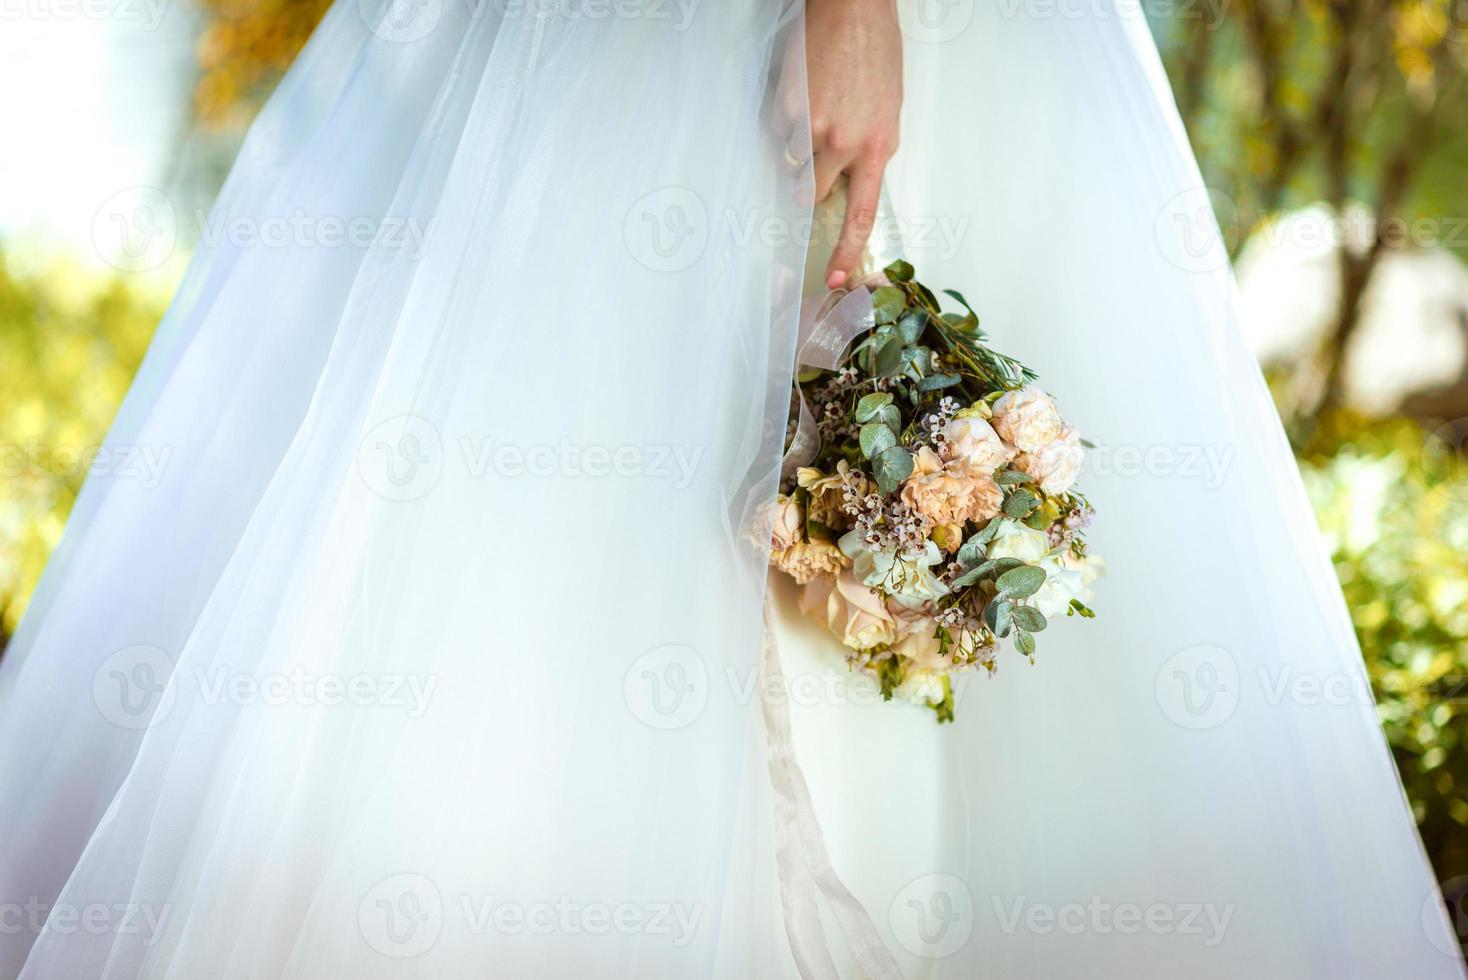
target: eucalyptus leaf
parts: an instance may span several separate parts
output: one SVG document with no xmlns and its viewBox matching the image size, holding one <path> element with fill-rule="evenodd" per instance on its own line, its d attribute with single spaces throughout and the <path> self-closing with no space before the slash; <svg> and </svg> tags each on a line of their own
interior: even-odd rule
<svg viewBox="0 0 1468 980">
<path fill-rule="evenodd" d="M 797 375 L 798 382 L 802 384 L 810 382 L 815 380 L 825 373 L 822 369 L 808 369 L 801 372 Z"/>
<path fill-rule="evenodd" d="M 860 399 L 855 409 L 855 422 L 860 423 L 870 422 L 876 418 L 880 410 L 892 404 L 893 396 L 885 391 L 869 394 Z"/>
<path fill-rule="evenodd" d="M 861 427 L 859 440 L 862 452 L 867 459 L 871 459 L 897 444 L 897 436 L 889 426 L 880 422 L 868 422 Z"/>
<path fill-rule="evenodd" d="M 1039 504 L 1040 497 L 1030 490 L 1022 488 L 1017 490 L 1006 498 L 1003 505 L 1003 510 L 1006 515 L 1018 519 L 1022 519 L 1030 514 Z"/>
<path fill-rule="evenodd" d="M 1006 600 L 1001 598 L 997 598 L 986 605 L 983 619 L 995 636 L 1002 637 L 1008 634 L 1012 624 L 1012 604 Z"/>
<path fill-rule="evenodd" d="M 1031 606 L 1016 606 L 1013 611 L 1013 616 L 1016 626 L 1028 632 L 1036 632 L 1043 631 L 1048 624 L 1046 617 L 1037 609 Z"/>
<path fill-rule="evenodd" d="M 966 570 L 971 568 L 983 560 L 984 552 L 984 543 L 975 535 L 966 540 L 960 547 L 956 555 L 956 559 Z"/>
<path fill-rule="evenodd" d="M 906 306 L 905 297 L 901 290 L 895 287 L 888 286 L 877 289 L 873 294 L 873 305 L 877 324 L 892 323 L 901 315 Z"/>
<path fill-rule="evenodd" d="M 914 344 L 921 336 L 927 321 L 926 314 L 920 310 L 910 310 L 902 315 L 897 322 L 897 329 L 905 344 Z"/>
<path fill-rule="evenodd" d="M 876 456 L 874 460 L 874 470 L 879 489 L 885 494 L 893 493 L 911 473 L 914 465 L 912 455 L 903 447 L 894 445 Z"/>
<path fill-rule="evenodd" d="M 962 380 L 961 376 L 954 374 L 937 374 L 926 377 L 919 381 L 917 386 L 920 391 L 930 391 L 939 390 L 959 384 Z"/>
<path fill-rule="evenodd" d="M 874 367 L 874 373 L 879 377 L 890 377 L 898 373 L 902 364 L 903 345 L 900 338 L 893 337 L 876 352 Z"/>
<path fill-rule="evenodd" d="M 896 431 L 901 427 L 901 412 L 895 404 L 887 404 L 882 406 L 871 420 L 883 423 Z"/>
<path fill-rule="evenodd" d="M 891 282 L 907 282 L 911 280 L 915 272 L 914 267 L 905 260 L 897 259 L 884 268 L 884 273 Z"/>
<path fill-rule="evenodd" d="M 1046 572 L 1038 566 L 1025 564 L 1003 572 L 995 581 L 1001 595 L 1022 598 L 1033 595 L 1045 584 Z"/>
<path fill-rule="evenodd" d="M 1018 651 L 1027 656 L 1033 656 L 1036 646 L 1034 638 L 1030 633 L 1021 629 L 1016 631 L 1014 639 L 1015 646 Z"/>
<path fill-rule="evenodd" d="M 949 583 L 949 588 L 954 591 L 969 587 L 981 579 L 987 570 L 982 564 L 961 574 Z"/>
<path fill-rule="evenodd" d="M 1001 518 L 996 518 L 973 536 L 970 540 L 975 540 L 981 543 L 987 543 L 1000 533 L 1008 522 Z"/>
<path fill-rule="evenodd" d="M 1030 479 L 1029 475 L 1021 471 L 1010 468 L 1004 468 L 999 470 L 994 474 L 994 478 L 997 483 L 1001 485 L 1014 485 L 1026 482 Z"/>
</svg>

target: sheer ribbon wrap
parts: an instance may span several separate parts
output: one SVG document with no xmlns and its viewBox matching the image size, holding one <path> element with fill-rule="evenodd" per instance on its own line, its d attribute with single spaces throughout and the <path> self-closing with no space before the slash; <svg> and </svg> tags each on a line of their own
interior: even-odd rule
<svg viewBox="0 0 1468 980">
<path fill-rule="evenodd" d="M 889 188 L 908 254 L 925 282 L 964 289 L 998 347 L 1030 363 L 1097 448 L 1082 482 L 1101 514 L 1092 542 L 1111 567 L 1092 622 L 1059 621 L 1043 634 L 1038 665 L 1007 658 L 995 679 L 960 684 L 957 724 L 938 729 L 918 707 L 795 703 L 768 756 L 760 723 L 766 548 L 747 531 L 778 485 L 796 351 L 810 190 L 800 7 L 746 0 L 692 6 L 341 2 L 335 7 L 255 125 L 216 207 L 223 216 L 359 219 L 385 232 L 366 243 L 201 248 L 108 441 L 168 451 L 160 480 L 93 476 L 0 673 L 0 901 L 20 928 L 0 930 L 0 977 L 53 980 L 636 976 L 919 976 L 1462 977 L 1456 946 L 1374 716 L 1351 628 L 1259 374 L 1238 337 L 1231 283 L 1151 40 L 1135 7 L 982 3 L 904 7 L 907 111 Z M 792 746 L 804 767 L 774 774 L 824 827 L 786 870 L 798 964 L 782 930 L 770 768 Z M 838 897 L 831 930 L 811 915 L 815 890 Z"/>
</svg>

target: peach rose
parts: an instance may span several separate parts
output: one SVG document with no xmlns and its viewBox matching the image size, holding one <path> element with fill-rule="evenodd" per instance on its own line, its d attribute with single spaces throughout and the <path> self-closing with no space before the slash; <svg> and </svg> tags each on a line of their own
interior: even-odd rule
<svg viewBox="0 0 1468 980">
<path fill-rule="evenodd" d="M 835 575 L 849 562 L 833 542 L 813 537 L 810 541 L 797 541 L 786 548 L 774 553 L 772 557 L 773 564 L 801 584 L 806 584 L 816 579 Z"/>
<path fill-rule="evenodd" d="M 899 604 L 888 601 L 887 608 L 894 620 L 896 636 L 893 651 L 923 667 L 936 668 L 945 663 L 945 659 L 939 656 L 941 642 L 936 635 L 937 621 L 923 609 L 909 609 Z"/>
<path fill-rule="evenodd" d="M 914 468 L 900 491 L 902 501 L 915 512 L 940 525 L 961 524 L 967 520 L 984 521 L 997 514 L 1002 504 L 1002 492 L 991 478 L 978 476 L 959 465 L 947 465 L 935 451 L 924 446 L 914 457 Z"/>
<path fill-rule="evenodd" d="M 993 404 L 993 427 L 999 436 L 1022 452 L 1034 452 L 1062 437 L 1065 425 L 1054 403 L 1046 393 L 1034 384 L 1017 391 L 1008 391 Z"/>
<path fill-rule="evenodd" d="M 1015 450 L 1005 444 L 992 426 L 984 419 L 972 416 L 959 416 L 947 422 L 942 431 L 946 444 L 943 456 L 946 462 L 960 464 L 976 475 L 991 478 L 997 468 L 1009 462 L 1015 456 Z"/>
<path fill-rule="evenodd" d="M 766 513 L 770 528 L 771 548 L 773 552 L 784 551 L 803 538 L 805 518 L 800 505 L 793 499 L 783 494 L 779 494 Z"/>
<path fill-rule="evenodd" d="M 1038 482 L 1042 491 L 1050 496 L 1064 494 L 1074 486 L 1083 460 L 1084 454 L 1078 433 L 1073 427 L 1066 426 L 1060 438 L 1032 452 L 1021 453 L 1015 460 L 1014 466 Z"/>
<path fill-rule="evenodd" d="M 829 628 L 841 638 L 844 645 L 858 651 L 892 643 L 895 639 L 895 624 L 882 599 L 874 590 L 858 581 L 849 570 L 842 570 L 834 580 L 824 579 L 807 584 L 801 605 L 806 611 L 823 618 Z"/>
</svg>

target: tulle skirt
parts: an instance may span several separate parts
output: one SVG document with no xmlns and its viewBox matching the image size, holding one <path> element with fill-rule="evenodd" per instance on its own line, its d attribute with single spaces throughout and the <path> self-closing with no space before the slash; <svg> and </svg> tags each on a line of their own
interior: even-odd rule
<svg viewBox="0 0 1468 980">
<path fill-rule="evenodd" d="M 792 892 L 781 879 L 791 815 L 771 787 L 761 718 L 765 558 L 748 533 L 753 513 L 775 493 L 813 224 L 805 115 L 801 7 L 749 0 L 707 5 L 372 4 L 338 3 L 255 125 L 216 209 L 253 220 L 297 213 L 359 222 L 353 241 L 209 246 L 198 253 L 108 441 L 168 450 L 161 479 L 94 476 L 0 672 L 0 787 L 9 839 L 0 860 L 0 977 L 48 978 L 762 976 L 887 970 L 845 950 L 840 928 L 791 958 Z M 897 967 L 909 976 L 1463 976 L 1455 943 L 1378 727 L 1351 629 L 1260 376 L 1239 340 L 1230 277 L 1145 24 L 1131 7 L 962 3 L 906 8 L 906 112 L 889 194 L 903 249 L 926 281 L 965 290 L 997 345 L 1027 361 L 1097 447 L 1082 482 L 1101 515 L 1091 541 L 1110 566 L 1093 623 L 1057 622 L 1033 667 L 1017 657 L 961 686 L 956 724 L 855 694 L 838 653 L 773 590 L 790 685 L 831 678 L 838 693 L 783 699 L 831 856 Z"/>
</svg>

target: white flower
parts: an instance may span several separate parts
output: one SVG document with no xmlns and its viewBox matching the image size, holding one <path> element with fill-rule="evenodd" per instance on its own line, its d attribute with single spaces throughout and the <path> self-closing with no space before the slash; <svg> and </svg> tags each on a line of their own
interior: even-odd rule
<svg viewBox="0 0 1468 980">
<path fill-rule="evenodd" d="M 1038 563 L 1047 573 L 1046 582 L 1030 601 L 1047 619 L 1067 614 L 1072 598 L 1088 605 L 1092 595 L 1091 584 L 1105 572 L 1101 559 L 1093 557 L 1079 559 L 1067 553 L 1062 555 L 1050 555 Z"/>
<path fill-rule="evenodd" d="M 991 478 L 998 467 L 1010 461 L 1015 456 L 1015 450 L 1004 444 L 992 426 L 982 418 L 966 416 L 950 420 L 942 429 L 945 445 L 943 456 L 946 461 L 960 464 L 976 475 Z"/>
<path fill-rule="evenodd" d="M 1033 384 L 1017 391 L 1008 391 L 993 404 L 993 428 L 1005 440 L 1023 452 L 1034 452 L 1059 439 L 1064 429 L 1064 423 L 1053 401 L 1042 389 Z"/>
<path fill-rule="evenodd" d="M 943 701 L 945 694 L 942 673 L 921 668 L 914 668 L 907 671 L 902 682 L 897 691 L 898 695 L 913 704 L 938 704 Z"/>
<path fill-rule="evenodd" d="M 838 541 L 841 550 L 852 562 L 854 575 L 866 585 L 882 590 L 903 606 L 913 608 L 946 595 L 949 590 L 934 574 L 933 567 L 943 561 L 943 554 L 935 543 L 927 540 L 924 550 L 917 554 L 900 554 L 894 550 L 870 550 L 863 541 L 859 531 L 850 531 Z"/>
<path fill-rule="evenodd" d="M 1020 454 L 1014 462 L 1014 467 L 1025 473 L 1038 482 L 1042 491 L 1050 496 L 1064 494 L 1073 487 L 1079 474 L 1084 455 L 1078 432 L 1072 427 L 1066 426 L 1060 438 L 1032 452 Z"/>
<path fill-rule="evenodd" d="M 1048 535 L 1044 532 L 1013 522 L 1007 522 L 1007 526 L 990 543 L 986 553 L 989 559 L 1014 558 L 1029 563 L 1037 562 L 1046 555 L 1050 547 Z"/>
</svg>

